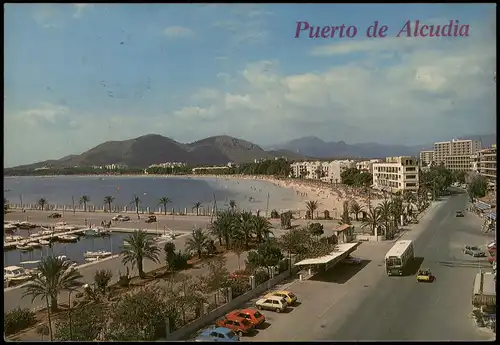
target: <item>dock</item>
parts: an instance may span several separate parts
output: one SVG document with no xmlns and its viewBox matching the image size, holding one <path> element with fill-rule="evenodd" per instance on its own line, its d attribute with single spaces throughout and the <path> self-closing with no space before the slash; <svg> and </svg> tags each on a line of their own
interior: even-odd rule
<svg viewBox="0 0 500 345">
<path fill-rule="evenodd" d="M 33 238 L 24 238 L 23 240 L 19 241 L 4 243 L 4 250 L 6 249 L 10 249 L 14 248 L 21 243 L 28 241 L 29 242 L 35 242 L 39 240 L 45 240 L 49 239 L 53 237 L 56 237 L 64 235 L 70 235 L 75 234 L 82 233 L 83 229 L 78 229 L 69 231 L 61 232 L 54 232 L 53 234 L 49 235 L 45 235 Z"/>
</svg>

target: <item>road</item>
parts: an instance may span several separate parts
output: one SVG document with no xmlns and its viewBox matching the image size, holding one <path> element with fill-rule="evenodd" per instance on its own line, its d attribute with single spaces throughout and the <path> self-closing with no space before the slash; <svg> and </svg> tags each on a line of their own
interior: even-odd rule
<svg viewBox="0 0 500 345">
<path fill-rule="evenodd" d="M 271 325 L 265 330 L 259 331 L 257 335 L 244 339 L 249 341 L 308 340 L 369 340 L 373 341 L 418 340 L 462 340 L 475 341 L 492 339 L 491 333 L 479 331 L 470 318 L 473 281 L 479 265 L 490 271 L 490 266 L 485 259 L 477 260 L 463 254 L 461 249 L 464 244 L 485 246 L 494 235 L 486 235 L 480 232 L 481 219 L 467 212 L 465 218 L 455 218 L 455 211 L 466 209 L 467 199 L 466 195 L 455 195 L 443 200 L 439 206 L 424 217 L 420 224 L 400 239 L 415 239 L 415 256 L 424 258 L 421 267 L 429 267 L 437 278 L 433 284 L 417 283 L 414 275 L 402 277 L 388 277 L 384 272 L 383 257 L 393 243 L 363 243 L 354 255 L 367 261 L 360 268 L 336 266 L 323 276 L 319 275 L 308 281 L 294 283 L 289 289 L 298 295 L 303 304 L 292 309 L 290 313 L 265 313 Z"/>
</svg>

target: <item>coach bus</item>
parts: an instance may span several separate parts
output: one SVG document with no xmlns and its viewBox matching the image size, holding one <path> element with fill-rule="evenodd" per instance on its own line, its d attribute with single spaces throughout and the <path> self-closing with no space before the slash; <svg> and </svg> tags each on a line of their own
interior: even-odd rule
<svg viewBox="0 0 500 345">
<path fill-rule="evenodd" d="M 386 271 L 389 276 L 394 275 L 403 275 L 404 270 L 408 263 L 412 261 L 414 257 L 414 252 L 413 241 L 409 240 L 403 240 L 397 242 L 388 252 L 385 257 L 385 263 Z"/>
</svg>

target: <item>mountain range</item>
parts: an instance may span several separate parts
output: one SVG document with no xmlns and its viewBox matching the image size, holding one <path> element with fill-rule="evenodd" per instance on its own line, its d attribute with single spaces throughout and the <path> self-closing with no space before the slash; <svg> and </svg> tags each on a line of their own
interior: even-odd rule
<svg viewBox="0 0 500 345">
<path fill-rule="evenodd" d="M 309 157 L 324 158 L 380 158 L 390 156 L 418 156 L 420 151 L 425 150 L 432 150 L 434 143 L 429 143 L 411 146 L 399 145 L 386 145 L 375 143 L 367 143 L 347 144 L 343 141 L 333 142 L 327 142 L 314 136 L 310 136 L 292 140 L 281 144 L 269 146 L 269 149 L 278 150 L 285 150 Z M 496 134 L 489 134 L 487 135 L 477 135 L 461 136 L 460 139 L 467 139 L 480 140 L 483 147 L 488 147 L 496 143 Z"/>
<path fill-rule="evenodd" d="M 295 139 L 279 145 L 274 145 L 266 150 L 255 144 L 244 140 L 228 136 L 214 136 L 191 143 L 184 144 L 167 137 L 155 134 L 148 134 L 137 138 L 121 141 L 108 141 L 78 155 L 70 155 L 58 160 L 49 160 L 27 165 L 18 166 L 9 169 L 34 169 L 46 166 L 50 166 L 55 168 L 115 164 L 124 164 L 130 167 L 144 168 L 154 164 L 169 162 L 182 162 L 192 166 L 209 165 L 222 165 L 233 162 L 238 164 L 252 162 L 257 159 L 271 159 L 275 157 L 285 157 L 291 160 L 338 158 L 379 158 L 388 156 L 409 155 L 416 156 L 421 150 L 432 148 L 432 144 L 425 144 L 416 146 L 390 145 L 371 143 L 348 144 L 342 141 L 336 142 L 326 142 L 316 137 L 306 137 Z M 464 136 L 464 138 L 482 140 L 484 148 L 496 142 L 496 134 L 478 136 Z"/>
</svg>

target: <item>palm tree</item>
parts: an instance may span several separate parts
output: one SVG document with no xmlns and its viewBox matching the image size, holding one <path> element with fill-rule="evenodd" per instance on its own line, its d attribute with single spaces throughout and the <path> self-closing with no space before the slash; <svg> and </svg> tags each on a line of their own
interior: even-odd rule
<svg viewBox="0 0 500 345">
<path fill-rule="evenodd" d="M 7 210 L 8 212 L 9 206 L 9 202 L 4 196 L 4 212 L 5 214 Z"/>
<path fill-rule="evenodd" d="M 23 297 L 28 296 L 32 296 L 32 303 L 38 296 L 46 301 L 47 308 L 50 340 L 53 341 L 53 336 L 51 320 L 51 316 L 53 312 L 57 311 L 58 307 L 58 296 L 63 291 L 72 291 L 84 284 L 79 280 L 83 278 L 79 271 L 71 269 L 69 263 L 53 256 L 49 256 L 42 259 L 37 268 L 38 274 L 34 275 L 31 281 L 26 285 L 25 290 L 22 295 Z"/>
<path fill-rule="evenodd" d="M 44 198 L 40 198 L 37 202 L 37 203 L 40 207 L 40 211 L 41 210 L 43 211 L 45 208 L 46 203 L 47 205 L 47 200 Z"/>
<path fill-rule="evenodd" d="M 104 202 L 107 206 L 108 204 L 108 209 L 111 214 L 111 205 L 114 201 L 116 199 L 112 196 L 105 196 L 104 198 Z"/>
<path fill-rule="evenodd" d="M 172 202 L 171 199 L 165 196 L 160 198 L 159 199 L 158 205 L 163 205 L 164 213 L 166 216 L 167 212 L 167 205 Z"/>
<path fill-rule="evenodd" d="M 202 206 L 202 202 L 200 201 L 199 201 L 195 203 L 192 209 L 196 209 L 196 216 L 200 215 L 199 214 L 199 210 Z"/>
<path fill-rule="evenodd" d="M 391 219 L 391 212 L 392 208 L 391 203 L 390 201 L 384 200 L 382 203 L 377 206 L 378 210 L 379 210 L 380 220 L 383 222 L 386 233 L 386 236 L 389 232 L 390 225 Z"/>
<path fill-rule="evenodd" d="M 193 251 L 197 252 L 199 258 L 201 259 L 203 251 L 207 246 L 209 241 L 209 238 L 205 231 L 200 228 L 196 228 L 198 229 L 193 229 L 191 237 L 187 240 L 185 245 L 187 250 L 189 251 Z"/>
<path fill-rule="evenodd" d="M 242 212 L 238 221 L 235 225 L 238 235 L 241 239 L 244 244 L 244 247 L 247 251 L 249 248 L 249 243 L 251 238 L 254 231 L 253 215 L 249 212 Z"/>
<path fill-rule="evenodd" d="M 236 207 L 236 201 L 234 200 L 230 200 L 229 202 L 229 206 L 232 212 L 233 211 L 234 211 Z"/>
<path fill-rule="evenodd" d="M 133 201 L 132 199 L 131 204 L 134 204 L 136 208 L 137 218 L 140 219 L 139 212 L 139 206 L 141 202 L 140 198 L 138 196 L 134 196 Z"/>
<path fill-rule="evenodd" d="M 232 237 L 236 228 L 237 222 L 237 218 L 239 215 L 230 210 L 224 211 L 218 211 L 216 220 L 212 223 L 211 227 L 211 231 L 213 235 L 219 239 L 219 244 L 222 245 L 222 238 L 224 238 L 226 249 L 229 249 L 231 237 Z"/>
<path fill-rule="evenodd" d="M 371 231 L 371 234 L 374 235 L 379 224 L 381 219 L 380 214 L 380 210 L 377 208 L 369 207 L 368 211 L 366 215 L 366 219 L 364 221 L 361 227 L 369 227 Z"/>
<path fill-rule="evenodd" d="M 253 229 L 258 243 L 262 243 L 264 239 L 270 238 L 269 237 L 269 235 L 273 234 L 272 230 L 270 230 L 274 228 L 273 227 L 269 220 L 264 217 L 258 216 L 254 216 L 252 221 L 253 225 Z"/>
<path fill-rule="evenodd" d="M 85 195 L 83 195 L 80 197 L 79 204 L 82 205 L 83 203 L 84 207 L 84 210 L 86 213 L 87 209 L 87 203 L 91 200 L 89 196 Z"/>
<path fill-rule="evenodd" d="M 356 222 L 357 221 L 359 220 L 358 215 L 363 211 L 363 207 L 359 205 L 356 201 L 353 201 L 350 206 L 350 212 L 355 215 Z"/>
<path fill-rule="evenodd" d="M 394 222 L 394 226 L 397 228 L 402 215 L 404 214 L 403 209 L 404 209 L 403 205 L 403 201 L 402 197 L 398 196 L 394 197 L 391 203 L 391 212 L 392 218 Z"/>
<path fill-rule="evenodd" d="M 136 230 L 124 241 L 124 245 L 121 252 L 123 256 L 122 263 L 126 266 L 129 262 L 137 266 L 140 278 L 144 278 L 145 274 L 143 270 L 143 259 L 149 259 L 152 261 L 159 263 L 159 248 L 154 243 L 152 239 L 148 237 L 146 232 L 141 230 Z"/>
<path fill-rule="evenodd" d="M 306 201 L 306 207 L 310 215 L 312 221 L 314 218 L 314 212 L 318 209 L 319 205 L 318 201 Z"/>
</svg>

